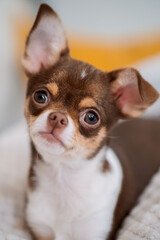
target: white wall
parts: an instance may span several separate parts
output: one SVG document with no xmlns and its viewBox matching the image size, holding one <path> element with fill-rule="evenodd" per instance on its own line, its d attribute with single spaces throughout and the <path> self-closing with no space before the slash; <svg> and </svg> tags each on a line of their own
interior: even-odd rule
<svg viewBox="0 0 160 240">
<path fill-rule="evenodd" d="M 6 0 L 0 0 L 0 131 L 5 128 L 19 120 L 23 116 L 24 108 L 24 89 L 22 85 L 23 81 L 20 78 L 18 71 L 18 67 L 17 67 L 20 63 L 17 62 L 17 58 L 14 56 L 17 56 L 16 51 L 17 51 L 16 46 L 15 29 L 13 29 L 14 24 L 13 20 L 17 13 L 21 12 L 24 7 L 28 11 L 27 4 L 23 4 L 23 0 L 12 0 L 14 1 Z"/>
<path fill-rule="evenodd" d="M 74 0 L 56 0 L 40 1 L 36 0 L 34 5 L 44 2 L 48 2 L 58 12 L 67 28 L 71 31 L 76 32 L 83 32 L 89 35 L 91 34 L 96 36 L 101 35 L 113 40 L 113 38 L 118 40 L 123 39 L 130 38 L 143 33 L 148 33 L 156 31 L 160 32 L 160 0 L 80 0 L 82 1 Z"/>
</svg>

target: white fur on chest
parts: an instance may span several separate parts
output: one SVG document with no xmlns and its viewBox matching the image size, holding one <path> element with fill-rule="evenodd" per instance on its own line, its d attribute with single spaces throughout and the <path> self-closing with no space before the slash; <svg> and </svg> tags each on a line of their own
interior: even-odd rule
<svg viewBox="0 0 160 240">
<path fill-rule="evenodd" d="M 119 161 L 114 153 L 111 149 L 107 149 L 105 155 L 110 165 L 110 170 L 103 174 L 100 168 L 100 159 L 104 153 L 104 149 L 93 161 L 89 159 L 81 169 L 75 169 L 69 168 L 62 164 L 55 169 L 41 162 L 36 167 L 36 171 L 38 178 L 38 186 L 36 190 L 28 194 L 27 218 L 30 225 L 39 230 L 45 235 L 49 228 L 55 235 L 57 240 L 105 240 L 111 229 L 114 211 L 118 198 L 122 183 L 122 170 Z"/>
</svg>

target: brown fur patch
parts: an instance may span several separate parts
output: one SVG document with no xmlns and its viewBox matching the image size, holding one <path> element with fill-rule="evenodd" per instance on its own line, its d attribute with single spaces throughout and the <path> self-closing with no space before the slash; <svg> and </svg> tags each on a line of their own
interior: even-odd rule
<svg viewBox="0 0 160 240">
<path fill-rule="evenodd" d="M 29 128 L 29 130 L 30 130 L 34 123 L 37 118 L 37 116 L 33 116 L 31 111 L 30 110 L 30 97 L 27 97 L 25 104 L 25 110 L 24 114 L 28 124 Z"/>
<path fill-rule="evenodd" d="M 79 104 L 79 108 L 86 108 L 97 107 L 97 105 L 95 101 L 91 98 L 89 97 L 85 97 L 87 98 L 82 99 Z"/>
<path fill-rule="evenodd" d="M 123 169 L 123 180 L 122 187 L 118 202 L 115 211 L 113 222 L 113 229 L 109 239 L 115 239 L 113 236 L 115 235 L 117 227 L 120 227 L 120 224 L 125 215 L 126 215 L 136 202 L 138 197 L 144 189 L 155 172 L 159 169 L 160 163 L 160 127 L 160 120 L 153 120 L 135 119 L 137 120 L 126 121 L 122 123 L 117 125 L 113 130 L 112 135 L 118 138 L 110 140 L 110 146 L 116 153 L 120 161 L 121 165 Z"/>
<path fill-rule="evenodd" d="M 77 139 L 78 144 L 82 147 L 82 151 L 86 152 L 86 155 L 88 159 L 92 159 L 98 152 L 104 143 L 104 139 L 106 139 L 106 128 L 104 127 L 102 127 L 97 134 L 98 135 L 88 138 L 87 138 L 79 133 L 79 130 L 77 130 L 76 141 Z"/>
<path fill-rule="evenodd" d="M 58 87 L 58 85 L 54 82 L 52 83 L 48 83 L 46 86 L 50 92 L 53 96 L 57 95 L 59 90 Z"/>
<path fill-rule="evenodd" d="M 37 160 L 38 161 L 40 160 L 41 162 L 41 158 L 40 156 L 36 150 L 32 142 L 31 141 L 31 146 L 32 152 L 31 152 L 32 154 L 31 163 L 29 171 L 28 180 L 28 185 L 30 190 L 33 191 L 36 189 L 37 183 L 37 179 L 34 168 Z"/>
<path fill-rule="evenodd" d="M 102 172 L 105 173 L 110 169 L 110 166 L 107 160 L 105 158 L 102 165 Z"/>
<path fill-rule="evenodd" d="M 29 110 L 29 106 L 30 96 L 28 96 L 25 102 L 25 109 L 24 114 L 25 112 L 25 117 L 28 117 L 30 114 Z"/>
</svg>

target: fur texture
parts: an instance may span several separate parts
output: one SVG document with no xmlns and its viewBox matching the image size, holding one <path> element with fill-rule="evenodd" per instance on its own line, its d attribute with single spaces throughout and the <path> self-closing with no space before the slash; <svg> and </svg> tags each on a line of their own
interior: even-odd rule
<svg viewBox="0 0 160 240">
<path fill-rule="evenodd" d="M 26 216 L 28 224 L 35 238 L 39 240 L 43 239 L 50 240 L 97 240 L 112 239 L 118 226 L 127 212 L 133 204 L 134 187 L 132 195 L 129 188 L 124 192 L 126 182 L 130 184 L 131 188 L 133 179 L 130 182 L 129 170 L 116 156 L 114 152 L 106 146 L 110 129 L 120 118 L 136 117 L 142 114 L 159 96 L 156 90 L 148 83 L 142 77 L 134 68 L 121 69 L 110 72 L 103 72 L 88 64 L 71 58 L 65 34 L 61 23 L 56 13 L 48 6 L 43 4 L 40 8 L 37 18 L 28 36 L 22 63 L 25 71 L 29 77 L 25 113 L 27 119 L 31 141 L 32 151 L 32 158 L 29 176 L 29 186 L 27 198 Z M 119 212 L 124 194 L 128 193 L 128 199 L 124 211 Z"/>
</svg>

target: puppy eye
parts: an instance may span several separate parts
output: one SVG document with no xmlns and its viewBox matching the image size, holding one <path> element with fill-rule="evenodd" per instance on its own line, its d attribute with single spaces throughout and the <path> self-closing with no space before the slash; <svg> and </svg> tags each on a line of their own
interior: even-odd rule
<svg viewBox="0 0 160 240">
<path fill-rule="evenodd" d="M 34 93 L 34 98 L 35 102 L 40 104 L 44 104 L 48 102 L 48 95 L 47 91 L 43 90 L 39 90 Z"/>
<path fill-rule="evenodd" d="M 97 111 L 92 109 L 88 109 L 84 110 L 84 111 L 80 113 L 80 117 L 79 120 L 81 124 L 85 127 L 94 127 L 94 128 L 99 126 L 100 122 L 100 117 Z"/>
<path fill-rule="evenodd" d="M 93 112 L 89 111 L 91 112 L 87 112 L 85 115 L 84 120 L 87 124 L 94 125 L 98 122 L 99 119 L 97 114 L 96 113 L 92 111 Z"/>
</svg>

